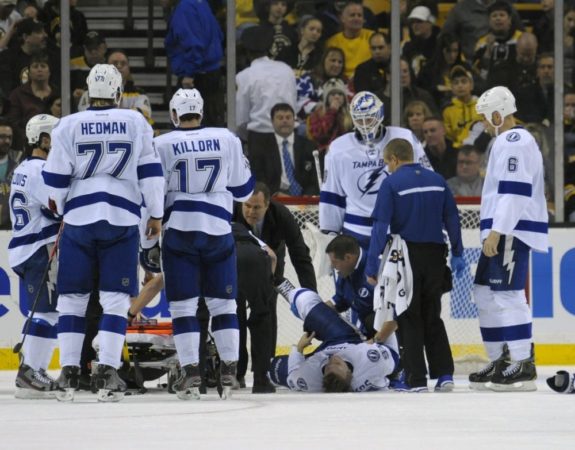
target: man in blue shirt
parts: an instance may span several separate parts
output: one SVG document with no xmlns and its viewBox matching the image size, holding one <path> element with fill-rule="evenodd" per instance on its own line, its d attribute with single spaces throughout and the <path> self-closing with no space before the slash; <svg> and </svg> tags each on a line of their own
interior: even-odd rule
<svg viewBox="0 0 575 450">
<path fill-rule="evenodd" d="M 444 291 L 444 281 L 446 277 L 446 263 L 447 247 L 444 241 L 443 228 L 447 229 L 452 248 L 452 267 L 459 277 L 466 266 L 462 256 L 463 248 L 458 213 L 454 199 L 443 177 L 413 162 L 413 149 L 411 143 L 403 139 L 394 139 L 384 148 L 384 161 L 392 175 L 384 180 L 379 190 L 373 214 L 374 223 L 365 272 L 369 282 L 375 286 L 378 273 L 379 258 L 387 242 L 388 230 L 392 234 L 398 234 L 406 243 L 413 279 L 411 298 L 406 310 L 398 316 L 399 336 L 403 349 L 402 360 L 408 387 L 413 391 L 427 391 L 426 367 L 424 349 L 429 365 L 430 379 L 438 379 L 435 391 L 451 391 L 453 387 L 453 360 L 445 327 L 441 317 L 441 298 Z"/>
<path fill-rule="evenodd" d="M 340 313 L 351 309 L 353 321 L 360 320 L 360 331 L 369 339 L 373 337 L 375 333 L 374 327 L 373 286 L 367 282 L 364 271 L 367 258 L 367 253 L 361 249 L 358 242 L 353 236 L 339 235 L 332 240 L 326 248 L 326 253 L 329 257 L 332 267 L 337 270 L 336 291 L 332 299 L 327 303 Z"/>
</svg>

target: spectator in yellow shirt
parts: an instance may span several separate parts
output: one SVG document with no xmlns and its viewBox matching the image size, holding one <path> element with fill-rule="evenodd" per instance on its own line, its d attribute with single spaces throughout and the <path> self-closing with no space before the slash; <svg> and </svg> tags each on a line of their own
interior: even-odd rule
<svg viewBox="0 0 575 450">
<path fill-rule="evenodd" d="M 443 111 L 443 117 L 448 139 L 452 141 L 455 148 L 461 147 L 464 139 L 468 136 L 470 127 L 474 122 L 482 120 L 475 110 L 475 106 L 477 102 L 477 97 L 472 95 L 474 85 L 472 72 L 462 65 L 457 65 L 452 68 L 450 73 L 451 87 L 453 95 L 452 101 Z"/>
</svg>

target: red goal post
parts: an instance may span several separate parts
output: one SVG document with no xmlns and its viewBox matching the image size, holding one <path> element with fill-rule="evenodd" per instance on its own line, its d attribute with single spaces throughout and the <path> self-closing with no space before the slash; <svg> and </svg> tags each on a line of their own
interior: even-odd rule
<svg viewBox="0 0 575 450">
<path fill-rule="evenodd" d="M 472 298 L 473 278 L 480 253 L 479 218 L 480 197 L 457 197 L 456 200 L 459 210 L 463 241 L 465 249 L 464 256 L 471 269 L 461 278 L 454 278 L 453 289 L 451 293 L 445 295 L 442 301 L 442 314 L 450 341 L 458 372 L 470 372 L 487 361 L 480 334 L 476 308 Z M 310 252 L 317 273 L 320 256 L 316 251 L 314 235 L 319 229 L 319 196 L 296 197 L 278 196 L 273 199 L 288 207 L 298 223 Z M 278 351 L 286 352 L 291 344 L 296 344 L 302 333 L 302 323 L 292 316 L 285 302 L 278 302 Z M 324 301 L 331 298 L 334 292 L 334 282 L 331 276 L 318 277 L 318 292 Z M 297 285 L 297 277 L 288 255 L 286 259 L 285 275 Z"/>
</svg>

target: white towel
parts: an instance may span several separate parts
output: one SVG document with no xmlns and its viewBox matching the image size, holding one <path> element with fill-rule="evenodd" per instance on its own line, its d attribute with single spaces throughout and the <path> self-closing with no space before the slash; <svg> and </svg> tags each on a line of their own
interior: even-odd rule
<svg viewBox="0 0 575 450">
<path fill-rule="evenodd" d="M 392 235 L 392 239 L 386 246 L 382 255 L 377 284 L 374 291 L 374 309 L 375 313 L 374 326 L 375 330 L 380 329 L 383 323 L 394 319 L 394 310 L 398 317 L 409 307 L 412 298 L 413 290 L 413 277 L 406 242 L 398 235 Z"/>
</svg>

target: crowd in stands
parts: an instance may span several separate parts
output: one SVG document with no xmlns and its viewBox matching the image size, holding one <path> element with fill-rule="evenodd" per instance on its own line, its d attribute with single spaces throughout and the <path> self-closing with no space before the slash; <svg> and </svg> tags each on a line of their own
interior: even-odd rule
<svg viewBox="0 0 575 450">
<path fill-rule="evenodd" d="M 353 129 L 348 104 L 355 93 L 366 89 L 376 94 L 390 111 L 390 28 L 389 2 L 381 0 L 237 0 L 236 7 L 237 71 L 236 118 L 239 134 L 258 180 L 265 181 L 276 195 L 313 195 L 319 193 L 312 150 L 317 149 L 322 162 L 333 140 Z M 403 127 L 410 128 L 422 143 L 434 169 L 445 177 L 457 196 L 479 196 L 491 143 L 475 110 L 478 95 L 497 84 L 509 87 L 518 101 L 518 119 L 538 136 L 546 162 L 547 190 L 551 213 L 553 206 L 553 113 L 554 109 L 553 0 L 530 1 L 532 14 L 526 21 L 516 8 L 517 2 L 505 0 L 460 0 L 452 4 L 447 14 L 441 14 L 437 0 L 401 0 L 402 32 L 400 74 Z M 7 192 L 11 167 L 22 157 L 24 125 L 31 116 L 42 112 L 61 115 L 59 42 L 60 38 L 59 1 L 53 0 L 0 1 L 0 181 Z M 204 125 L 225 126 L 225 41 L 225 2 L 216 0 L 163 0 L 167 23 L 165 46 L 172 72 L 178 77 L 178 87 L 199 88 L 206 103 Z M 138 109 L 153 125 L 153 112 L 148 98 L 134 83 L 129 70 L 129 54 L 119 49 L 108 49 L 104 35 L 96 30 L 89 31 L 78 0 L 70 0 L 72 111 L 85 110 L 87 103 L 85 80 L 90 67 L 103 62 L 114 64 L 123 75 L 124 96 L 120 107 Z M 564 47 L 565 93 L 564 100 L 566 216 L 575 220 L 575 24 L 575 4 L 564 2 Z M 293 179 L 299 188 L 291 187 Z"/>
</svg>

